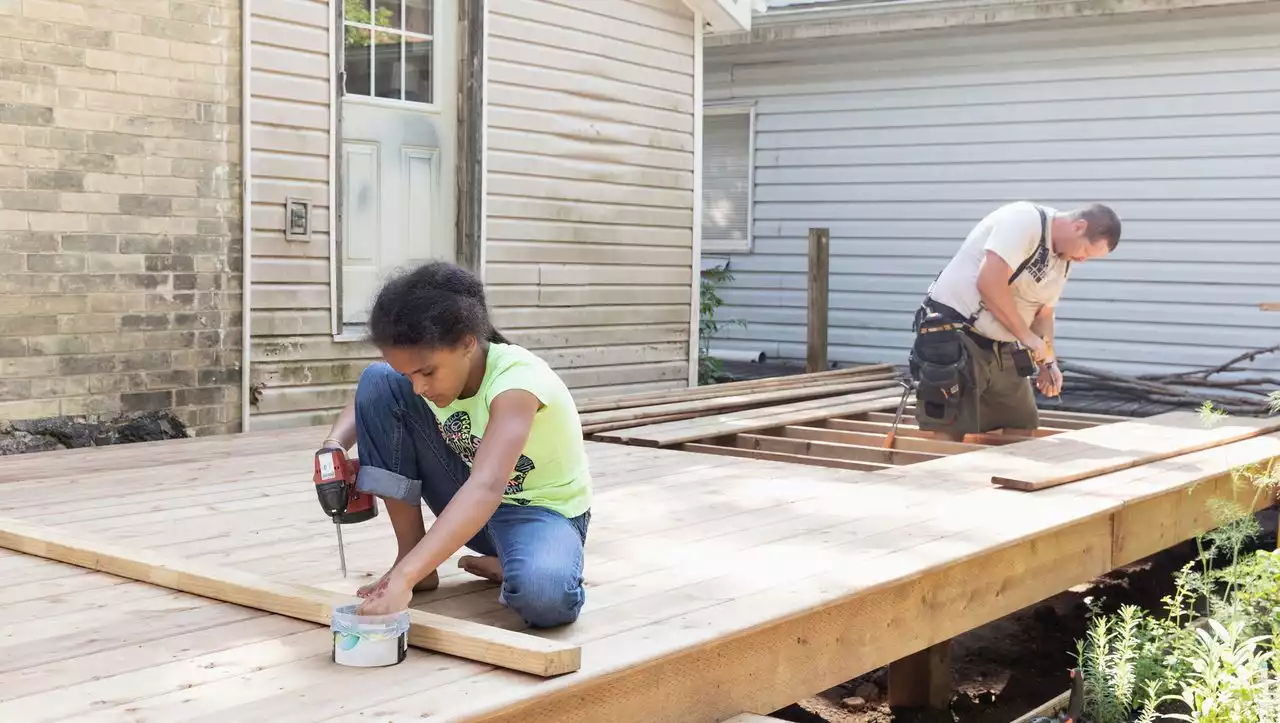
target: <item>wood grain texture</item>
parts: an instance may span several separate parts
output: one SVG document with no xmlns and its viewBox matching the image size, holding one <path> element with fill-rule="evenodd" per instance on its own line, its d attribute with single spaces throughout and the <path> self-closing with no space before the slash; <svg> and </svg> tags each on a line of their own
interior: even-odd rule
<svg viewBox="0 0 1280 723">
<path fill-rule="evenodd" d="M 1236 417 L 1207 420 L 1192 412 L 1170 412 L 1148 418 L 1066 432 L 1007 446 L 997 453 L 1017 460 L 1008 472 L 992 475 L 992 482 L 1000 486 L 1026 491 L 1040 490 L 1242 440 L 1280 430 L 1280 418 L 1263 419 Z"/>
<path fill-rule="evenodd" d="M 601 440 L 653 446 L 666 446 L 731 433 L 745 432 L 806 422 L 838 415 L 855 414 L 892 408 L 896 408 L 896 398 L 900 395 L 896 386 L 871 391 L 724 414 L 605 432 L 598 435 Z"/>
<path fill-rule="evenodd" d="M 0 720 L 167 720 L 268 723 L 283 719 L 559 723 L 720 723 L 744 712 L 765 714 L 1114 569 L 1118 558 L 1193 532 L 1234 468 L 1280 457 L 1280 434 L 1272 434 L 1103 475 L 1031 495 L 989 484 L 1013 462 L 986 449 L 870 473 L 614 444 L 586 443 L 596 492 L 584 574 L 588 592 L 580 618 L 570 625 L 536 634 L 582 649 L 582 666 L 568 676 L 540 677 L 411 648 L 408 661 L 392 668 L 356 671 L 331 664 L 323 627 L 0 549 L 0 569 L 12 583 L 0 590 L 0 605 L 13 621 L 0 645 Z M 344 594 L 384 571 L 396 556 L 395 538 L 386 520 L 347 528 L 349 579 L 338 574 L 332 524 L 316 514 L 309 476 L 313 448 L 304 435 L 284 445 L 280 432 L 258 432 L 215 447 L 184 441 L 165 443 L 184 453 L 144 468 L 166 448 L 139 445 L 12 460 L 30 470 L 44 465 L 47 477 L 0 484 L 2 514 L 119 545 Z M 414 607 L 433 614 L 509 629 L 524 629 L 522 621 L 499 603 L 495 586 L 460 572 L 452 561 L 441 567 L 441 588 L 415 597 Z M 101 459 L 98 469 L 77 466 L 60 476 L 61 461 Z M 1136 536 L 1163 517 L 1177 517 L 1151 538 Z M 1193 489 L 1205 505 L 1154 504 L 1188 498 Z M 228 479 L 229 465 L 252 473 Z"/>
<path fill-rule="evenodd" d="M 778 402 L 808 399 L 818 397 L 834 397 L 842 394 L 886 388 L 894 384 L 890 379 L 869 381 L 851 381 L 844 383 L 820 386 L 806 386 L 797 388 L 751 392 L 729 396 L 658 404 L 628 409 L 621 409 L 588 413 L 581 416 L 583 425 L 642 420 L 652 417 L 689 412 L 702 413 L 735 407 L 754 406 Z"/>
<path fill-rule="evenodd" d="M 838 369 L 812 374 L 798 374 L 722 383 L 657 393 L 638 393 L 596 397 L 577 406 L 581 414 L 689 400 L 715 398 L 750 392 L 839 384 L 857 380 L 866 381 L 895 378 L 896 373 L 891 365 L 879 364 Z"/>
<path fill-rule="evenodd" d="M 335 607 L 359 602 L 359 598 L 300 585 L 275 581 L 251 573 L 127 547 L 12 518 L 0 518 L 0 547 L 164 587 L 328 626 Z M 409 645 L 541 676 L 553 676 L 577 670 L 581 665 L 580 648 L 543 638 L 410 609 Z"/>
</svg>

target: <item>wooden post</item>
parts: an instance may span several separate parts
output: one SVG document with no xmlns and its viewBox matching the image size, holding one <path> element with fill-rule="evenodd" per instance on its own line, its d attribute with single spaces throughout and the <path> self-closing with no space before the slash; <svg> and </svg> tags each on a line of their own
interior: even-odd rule
<svg viewBox="0 0 1280 723">
<path fill-rule="evenodd" d="M 829 228 L 809 228 L 807 348 L 807 373 L 827 370 L 828 310 L 829 284 Z"/>
<path fill-rule="evenodd" d="M 889 664 L 889 703 L 891 707 L 943 710 L 949 709 L 952 690 L 950 650 L 950 641 L 946 641 Z"/>
</svg>

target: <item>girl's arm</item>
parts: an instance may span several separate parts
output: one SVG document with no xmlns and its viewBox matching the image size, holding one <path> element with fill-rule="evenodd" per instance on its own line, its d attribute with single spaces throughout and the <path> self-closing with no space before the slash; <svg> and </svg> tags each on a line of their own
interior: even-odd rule
<svg viewBox="0 0 1280 723">
<path fill-rule="evenodd" d="M 484 527 L 500 504 L 512 472 L 527 440 L 535 414 L 542 404 L 537 397 L 525 390 L 511 389 L 498 394 L 489 405 L 490 417 L 472 467 L 470 476 L 416 546 L 394 567 L 391 572 L 366 600 L 361 609 L 364 614 L 389 614 L 405 609 L 412 594 L 412 585 L 434 571 Z"/>
<path fill-rule="evenodd" d="M 357 436 L 355 414 L 355 400 L 353 395 L 352 399 L 340 413 L 332 427 L 322 446 L 327 446 L 336 441 L 344 450 L 349 449 L 355 444 Z"/>
</svg>

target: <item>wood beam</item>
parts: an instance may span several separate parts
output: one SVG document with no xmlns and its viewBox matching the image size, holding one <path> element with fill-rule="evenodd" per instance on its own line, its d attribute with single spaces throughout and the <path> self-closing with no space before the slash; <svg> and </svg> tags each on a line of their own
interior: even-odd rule
<svg viewBox="0 0 1280 723">
<path fill-rule="evenodd" d="M 827 458 L 718 445 L 703 443 L 686 443 L 679 446 L 682 451 L 717 454 L 735 457 L 802 464 L 813 466 L 860 471 L 875 471 L 892 467 L 894 465 L 832 458 Z"/>
<path fill-rule="evenodd" d="M 826 369 L 828 357 L 829 246 L 829 228 L 810 228 L 809 233 L 807 332 L 807 372 L 812 373 Z"/>
<path fill-rule="evenodd" d="M 735 435 L 734 446 L 750 449 L 827 458 L 845 459 L 894 465 L 912 464 L 940 458 L 944 455 L 838 443 L 804 439 L 799 439 L 747 433 Z"/>
<path fill-rule="evenodd" d="M 886 435 L 892 427 L 890 423 L 872 422 L 855 419 L 832 418 L 812 423 L 833 429 Z M 988 446 L 999 446 L 1023 441 L 1022 439 L 998 434 L 987 433 L 966 435 L 964 444 L 974 444 Z M 895 437 L 895 447 L 905 438 L 945 441 L 936 439 L 931 433 L 922 431 L 913 426 L 900 425 Z"/>
<path fill-rule="evenodd" d="M 195 562 L 147 550 L 133 549 L 98 539 L 74 535 L 57 529 L 9 518 L 0 518 L 0 547 L 138 581 L 324 625 L 331 624 L 333 608 L 358 602 L 358 598 L 306 586 L 279 582 L 239 570 Z M 411 609 L 408 643 L 416 647 L 546 677 L 576 671 L 581 665 L 580 647 L 528 634 Z"/>
<path fill-rule="evenodd" d="M 785 402 L 824 397 L 832 397 L 848 393 L 880 389 L 892 386 L 892 382 L 888 380 L 864 381 L 856 378 L 837 384 L 752 392 L 716 398 L 663 403 L 632 408 L 594 412 L 581 415 L 582 425 L 587 426 L 606 423 L 623 422 L 634 425 L 658 416 L 686 413 L 701 417 L 709 412 L 719 412 L 780 402 Z"/>
<path fill-rule="evenodd" d="M 881 412 L 873 412 L 861 415 L 867 421 L 886 423 L 892 426 L 896 414 Z M 1041 424 L 1035 431 L 1035 436 L 1048 436 L 1048 434 L 1059 433 L 1067 431 L 1071 431 L 1072 428 Z M 904 411 L 903 419 L 899 426 L 899 429 L 910 427 L 918 429 L 918 425 L 908 420 L 913 418 Z M 1028 429 L 1027 434 L 1032 433 Z"/>
<path fill-rule="evenodd" d="M 795 374 L 714 384 L 677 390 L 594 397 L 576 404 L 581 414 L 677 401 L 720 397 L 747 392 L 815 385 L 823 385 L 856 381 L 870 381 L 878 379 L 894 379 L 897 375 L 892 364 L 877 364 L 835 369 L 814 373 Z"/>
<path fill-rule="evenodd" d="M 889 408 L 896 408 L 896 397 L 901 396 L 892 386 L 880 389 L 828 398 L 798 402 L 725 414 L 718 414 L 688 420 L 646 425 L 601 433 L 600 438 L 605 441 L 630 443 L 651 446 L 665 446 L 697 441 L 735 431 L 745 432 L 807 422 L 835 415 L 854 414 Z"/>
<path fill-rule="evenodd" d="M 952 691 L 951 648 L 950 641 L 945 641 L 889 664 L 888 676 L 888 702 L 891 707 L 944 710 L 949 707 Z"/>
<path fill-rule="evenodd" d="M 775 430 L 766 430 L 767 433 L 798 439 L 805 439 L 859 445 L 882 449 L 886 435 L 866 432 L 857 432 L 803 425 L 789 425 Z M 957 454 L 981 449 L 986 445 L 959 443 L 943 440 L 927 439 L 911 437 L 895 438 L 894 449 L 943 455 Z"/>
</svg>

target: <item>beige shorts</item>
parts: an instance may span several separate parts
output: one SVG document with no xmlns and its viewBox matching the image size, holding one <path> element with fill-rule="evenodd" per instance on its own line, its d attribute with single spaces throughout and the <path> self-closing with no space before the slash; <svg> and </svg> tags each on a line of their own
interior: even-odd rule
<svg viewBox="0 0 1280 723">
<path fill-rule="evenodd" d="M 1033 429 L 1038 428 L 1038 412 L 1031 378 L 1019 376 L 1012 355 L 1013 344 L 996 342 L 991 349 L 984 349 L 965 333 L 961 337 L 970 358 L 969 376 L 970 390 L 961 399 L 957 416 L 952 424 L 941 424 L 927 417 L 922 418 L 917 410 L 917 423 L 922 430 L 946 433 L 957 437 L 965 434 L 980 433 L 1002 428 Z"/>
</svg>

